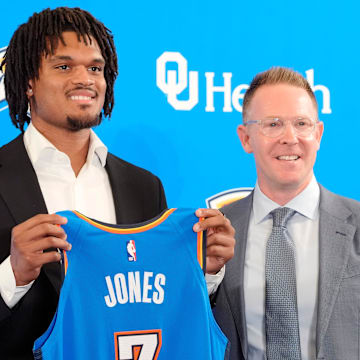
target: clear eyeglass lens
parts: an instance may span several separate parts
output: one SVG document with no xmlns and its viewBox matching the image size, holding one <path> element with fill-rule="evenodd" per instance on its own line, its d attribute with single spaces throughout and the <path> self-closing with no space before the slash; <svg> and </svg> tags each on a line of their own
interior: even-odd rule
<svg viewBox="0 0 360 360">
<path fill-rule="evenodd" d="M 278 118 L 272 119 L 266 119 L 261 122 L 261 127 L 264 134 L 268 136 L 275 137 L 280 135 L 284 132 L 286 121 Z M 302 135 L 308 135 L 314 130 L 315 124 L 311 119 L 307 118 L 296 118 L 290 120 L 291 124 L 295 130 L 297 134 Z"/>
</svg>

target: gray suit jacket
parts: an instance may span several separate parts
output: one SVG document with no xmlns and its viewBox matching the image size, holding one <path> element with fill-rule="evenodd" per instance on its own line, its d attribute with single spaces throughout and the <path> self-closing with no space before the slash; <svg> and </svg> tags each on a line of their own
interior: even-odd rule
<svg viewBox="0 0 360 360">
<path fill-rule="evenodd" d="M 319 248 L 319 281 L 316 338 L 316 359 L 341 360 L 356 360 L 360 359 L 360 202 L 339 196 L 332 193 L 320 186 L 320 199 Z M 247 359 L 247 337 L 243 282 L 244 274 L 244 265 L 249 219 L 252 207 L 252 194 L 225 207 L 223 211 L 230 220 L 236 231 L 236 244 L 234 258 L 227 263 L 225 277 L 217 292 L 216 305 L 214 309 L 214 315 L 221 328 L 231 343 L 231 360 L 238 360 Z"/>
</svg>

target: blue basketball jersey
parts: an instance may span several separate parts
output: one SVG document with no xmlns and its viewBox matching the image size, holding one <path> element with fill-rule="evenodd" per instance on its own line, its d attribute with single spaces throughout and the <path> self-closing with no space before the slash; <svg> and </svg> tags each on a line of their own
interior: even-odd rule
<svg viewBox="0 0 360 360">
<path fill-rule="evenodd" d="M 171 359 L 202 360 L 222 360 L 228 357 L 228 342 L 213 318 L 202 268 L 205 257 L 205 243 L 202 233 L 196 234 L 192 229 L 193 224 L 198 221 L 193 209 L 170 209 L 149 222 L 128 226 L 109 225 L 92 220 L 77 212 L 66 211 L 59 214 L 68 218 L 68 223 L 63 227 L 72 246 L 71 251 L 64 253 L 65 278 L 61 291 L 57 311 L 49 328 L 34 344 L 34 359 L 99 360 L 167 360 Z"/>
</svg>

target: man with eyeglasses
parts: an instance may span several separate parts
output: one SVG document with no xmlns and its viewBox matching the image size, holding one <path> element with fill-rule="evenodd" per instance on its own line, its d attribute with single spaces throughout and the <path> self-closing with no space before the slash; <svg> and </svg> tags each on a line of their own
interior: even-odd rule
<svg viewBox="0 0 360 360">
<path fill-rule="evenodd" d="M 317 101 L 305 77 L 294 71 L 280 66 L 256 75 L 245 95 L 243 103 L 243 124 L 238 126 L 238 135 L 245 151 L 254 154 L 257 172 L 257 183 L 251 195 L 222 209 L 236 230 L 236 244 L 234 257 L 227 265 L 225 277 L 218 290 L 214 312 L 219 325 L 231 342 L 231 359 L 303 360 L 318 359 L 345 360 L 359 359 L 360 271 L 360 203 L 331 193 L 318 184 L 314 175 L 313 168 L 325 126 L 318 119 Z"/>
</svg>

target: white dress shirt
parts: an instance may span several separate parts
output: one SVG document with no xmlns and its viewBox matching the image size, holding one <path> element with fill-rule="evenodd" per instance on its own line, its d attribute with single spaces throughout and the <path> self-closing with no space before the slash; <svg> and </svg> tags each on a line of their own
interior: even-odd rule
<svg viewBox="0 0 360 360">
<path fill-rule="evenodd" d="M 316 335 L 317 303 L 319 264 L 319 208 L 320 190 L 314 176 L 308 186 L 298 195 L 284 206 L 297 211 L 287 224 L 287 229 L 295 244 L 296 250 L 296 271 L 298 312 L 302 360 L 316 359 Z M 254 192 L 253 205 L 249 224 L 247 245 L 245 259 L 244 279 L 245 293 L 245 305 L 248 342 L 248 360 L 265 360 L 266 341 L 265 334 L 265 258 L 266 244 L 272 230 L 272 217 L 269 212 L 280 206 L 262 193 L 257 183 Z"/>
<path fill-rule="evenodd" d="M 77 177 L 72 169 L 69 157 L 64 153 L 59 151 L 30 123 L 24 135 L 24 144 L 29 157 L 38 179 L 48 212 L 53 213 L 64 210 L 76 210 L 92 218 L 108 223 L 116 223 L 115 208 L 109 179 L 105 168 L 107 153 L 107 148 L 92 130 L 91 133 L 88 154 L 85 163 Z M 32 283 L 25 286 L 16 286 L 15 278 L 10 263 L 10 256 L 0 266 L 0 294 L 7 305 L 12 308 L 30 288 Z"/>
</svg>

